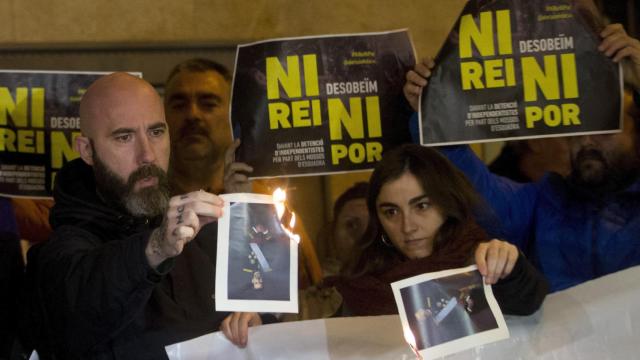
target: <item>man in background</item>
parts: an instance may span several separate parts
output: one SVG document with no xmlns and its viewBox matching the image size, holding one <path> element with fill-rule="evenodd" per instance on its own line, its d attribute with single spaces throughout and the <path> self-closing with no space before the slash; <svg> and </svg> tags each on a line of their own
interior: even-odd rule
<svg viewBox="0 0 640 360">
<path fill-rule="evenodd" d="M 607 274 L 640 264 L 640 239 L 637 235 L 640 231 L 640 167 L 639 144 L 640 110 L 634 103 L 632 94 L 640 89 L 640 41 L 627 35 L 621 25 L 613 24 L 605 27 L 601 34 L 602 40 L 598 49 L 615 62 L 622 62 L 625 68 L 624 121 L 621 132 L 613 134 L 574 136 L 569 139 L 569 152 L 571 160 L 571 172 L 566 178 L 553 173 L 534 183 L 520 184 L 492 174 L 467 146 L 442 147 L 442 152 L 465 173 L 478 192 L 482 194 L 505 225 L 505 239 L 515 244 L 526 253 L 549 280 L 552 291 L 558 291 Z M 412 108 L 417 109 L 419 96 L 426 83 L 434 62 L 427 60 L 408 72 L 404 93 Z"/>
<path fill-rule="evenodd" d="M 187 60 L 175 66 L 169 75 L 165 84 L 164 105 L 171 135 L 172 167 L 170 181 L 172 193 L 181 193 L 203 189 L 214 193 L 250 191 L 251 187 L 246 174 L 253 170 L 248 165 L 235 162 L 234 153 L 240 142 L 233 143 L 229 117 L 229 107 L 231 74 L 222 64 L 206 59 L 197 58 Z"/>
<path fill-rule="evenodd" d="M 506 142 L 499 155 L 489 166 L 490 171 L 498 175 L 507 177 L 518 182 L 528 182 L 540 180 L 547 172 L 554 172 L 564 176 L 568 175 L 571 169 L 569 153 L 569 144 L 566 137 L 553 137 L 551 138 L 541 138 L 522 140 L 515 140 Z"/>
</svg>

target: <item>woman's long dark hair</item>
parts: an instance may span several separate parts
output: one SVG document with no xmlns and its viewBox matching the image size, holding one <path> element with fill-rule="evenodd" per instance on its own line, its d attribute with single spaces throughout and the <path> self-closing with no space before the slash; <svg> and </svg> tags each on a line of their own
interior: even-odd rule
<svg viewBox="0 0 640 360">
<path fill-rule="evenodd" d="M 397 179 L 407 172 L 413 174 L 418 180 L 424 192 L 433 204 L 440 210 L 445 221 L 436 235 L 433 254 L 430 256 L 436 255 L 443 247 L 446 240 L 459 235 L 466 224 L 474 221 L 474 210 L 480 205 L 481 201 L 464 174 L 452 165 L 447 159 L 434 149 L 414 144 L 404 144 L 386 153 L 376 167 L 370 179 L 369 190 L 367 201 L 370 218 L 368 228 L 354 251 L 359 252 L 343 269 L 343 274 L 352 277 L 381 272 L 393 264 L 403 260 L 404 256 L 394 247 L 390 247 L 382 242 L 381 238 L 384 232 L 377 214 L 376 202 L 382 187 L 389 182 Z"/>
</svg>

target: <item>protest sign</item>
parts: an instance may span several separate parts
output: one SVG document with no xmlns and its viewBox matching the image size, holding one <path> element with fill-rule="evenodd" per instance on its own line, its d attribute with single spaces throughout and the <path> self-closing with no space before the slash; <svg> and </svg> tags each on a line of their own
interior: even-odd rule
<svg viewBox="0 0 640 360">
<path fill-rule="evenodd" d="M 474 265 L 469 267 L 424 274 L 405 279 L 391 284 L 403 327 L 403 331 L 411 333 L 410 339 L 416 342 L 412 345 L 426 358 L 440 357 L 480 345 L 508 338 L 509 334 L 504 318 L 489 285 L 485 285 L 477 267 Z"/>
<path fill-rule="evenodd" d="M 411 114 L 402 96 L 405 72 L 415 65 L 414 50 L 406 30 L 392 32 L 295 38 L 262 41 L 238 46 L 231 104 L 231 123 L 235 138 L 241 138 L 241 144 L 237 152 L 237 160 L 253 166 L 252 178 L 321 174 L 371 169 L 381 157 L 383 151 L 395 145 L 410 141 L 408 121 Z"/>
<path fill-rule="evenodd" d="M 601 40 L 596 17 L 578 3 L 559 0 L 501 0 L 485 2 L 475 0 L 469 2 L 436 59 L 436 65 L 421 99 L 420 119 L 422 144 L 437 145 L 593 133 L 608 133 L 618 131 L 621 125 L 622 86 L 619 66 L 596 49 Z"/>
<path fill-rule="evenodd" d="M 67 162 L 79 156 L 73 148 L 74 138 L 80 134 L 79 102 L 82 96 L 90 84 L 105 73 L 97 72 L 60 72 L 0 70 L 0 195 L 9 196 L 43 198 L 51 197 L 53 184 L 57 172 Z"/>
</svg>

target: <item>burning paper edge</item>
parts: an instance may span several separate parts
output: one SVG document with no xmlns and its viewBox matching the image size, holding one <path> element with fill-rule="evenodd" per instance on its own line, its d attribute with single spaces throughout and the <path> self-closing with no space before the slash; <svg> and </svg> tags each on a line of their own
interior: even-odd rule
<svg viewBox="0 0 640 360">
<path fill-rule="evenodd" d="M 216 311 L 274 312 L 287 313 L 298 313 L 298 298 L 297 294 L 298 282 L 298 245 L 294 241 L 290 241 L 289 255 L 290 269 L 289 278 L 290 282 L 289 287 L 289 300 L 246 300 L 228 299 L 228 292 L 227 284 L 228 274 L 228 268 L 230 212 L 230 203 L 254 203 L 271 204 L 275 206 L 272 195 L 268 195 L 251 193 L 234 193 L 218 195 L 224 200 L 223 214 L 218 220 L 218 233 L 216 265 L 215 304 Z"/>
<path fill-rule="evenodd" d="M 276 188 L 272 195 L 274 205 L 276 209 L 276 213 L 281 224 L 283 229 L 292 240 L 299 244 L 301 239 L 299 235 L 294 233 L 293 230 L 295 226 L 295 221 L 296 219 L 295 212 L 290 211 L 290 220 L 288 224 L 284 224 L 283 219 L 289 210 L 286 206 L 286 191 L 280 188 Z"/>
<path fill-rule="evenodd" d="M 417 349 L 415 337 L 413 333 L 409 327 L 407 325 L 405 328 L 404 323 L 402 327 L 404 338 L 407 343 L 416 356 L 417 359 L 421 360 L 423 359 L 420 353 Z"/>
<path fill-rule="evenodd" d="M 504 317 L 494 296 L 490 285 L 486 285 L 483 281 L 483 286 L 486 296 L 487 301 L 498 325 L 498 328 L 493 329 L 481 332 L 427 348 L 419 350 L 417 355 L 419 359 L 425 358 L 442 357 L 451 354 L 457 353 L 471 348 L 509 338 L 509 332 Z M 413 333 L 410 328 L 400 290 L 404 288 L 425 282 L 462 273 L 477 271 L 477 265 L 472 265 L 467 267 L 422 274 L 395 282 L 391 284 L 392 289 L 397 306 L 405 338 L 407 341 L 407 330 L 411 335 L 411 340 L 416 341 Z"/>
</svg>

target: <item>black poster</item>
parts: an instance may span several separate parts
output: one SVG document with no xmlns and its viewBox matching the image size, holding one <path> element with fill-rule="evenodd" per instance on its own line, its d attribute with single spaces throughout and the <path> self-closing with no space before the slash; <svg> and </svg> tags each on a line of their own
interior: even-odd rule
<svg viewBox="0 0 640 360">
<path fill-rule="evenodd" d="M 589 12 L 568 1 L 556 0 L 498 0 L 494 1 L 469 1 L 436 60 L 436 66 L 421 100 L 421 144 L 434 145 L 578 134 L 613 132 L 620 128 L 622 99 L 621 77 L 618 65 L 596 49 L 600 42 L 598 24 Z"/>
<path fill-rule="evenodd" d="M 53 183 L 56 173 L 67 162 L 79 156 L 74 149 L 74 138 L 80 134 L 79 102 L 82 96 L 90 84 L 105 73 L 89 73 L 8 71 L 0 71 L 0 195 L 28 197 L 51 197 Z"/>
<path fill-rule="evenodd" d="M 395 145 L 410 141 L 408 122 L 410 115 L 402 95 L 405 73 L 415 65 L 414 51 L 407 30 L 381 33 L 297 38 L 264 41 L 238 46 L 231 104 L 231 120 L 235 138 L 241 138 L 241 145 L 237 152 L 237 159 L 254 167 L 252 178 L 320 174 L 371 169 L 381 157 L 383 151 Z"/>
</svg>

